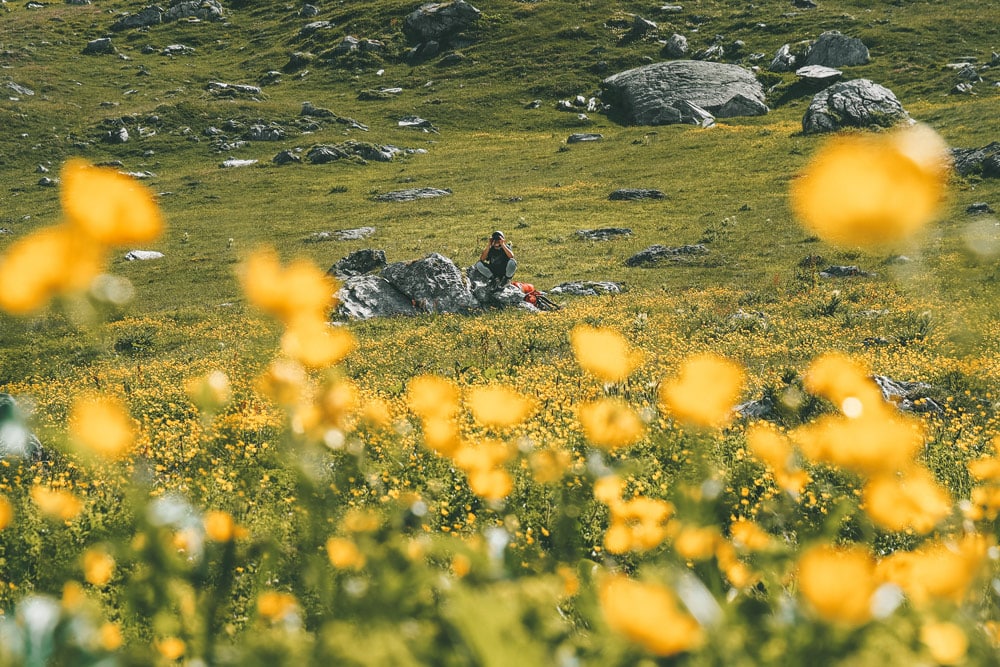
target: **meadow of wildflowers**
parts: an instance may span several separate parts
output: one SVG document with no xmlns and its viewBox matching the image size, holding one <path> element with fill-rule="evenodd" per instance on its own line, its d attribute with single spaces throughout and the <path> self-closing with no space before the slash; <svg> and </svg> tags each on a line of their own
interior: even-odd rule
<svg viewBox="0 0 1000 667">
<path fill-rule="evenodd" d="M 545 316 L 495 312 L 330 326 L 335 284 L 308 260 L 283 261 L 267 248 L 250 253 L 237 271 L 250 309 L 219 324 L 148 317 L 101 318 L 113 304 L 105 260 L 109 249 L 158 234 L 163 223 L 152 194 L 125 176 L 73 159 L 63 168 L 63 221 L 12 244 L 0 264 L 1 306 L 11 314 L 43 313 L 54 298 L 65 309 L 88 309 L 87 335 L 114 342 L 123 353 L 58 377 L 27 377 L 0 387 L 21 400 L 32 419 L 8 425 L 8 440 L 34 429 L 46 445 L 43 457 L 6 457 L 0 467 L 0 664 L 166 664 L 537 665 L 996 664 L 999 640 L 997 515 L 1000 511 L 1000 426 L 993 389 L 1000 379 L 995 321 L 975 343 L 962 342 L 948 322 L 928 326 L 928 304 L 885 283 L 857 283 L 838 292 L 809 282 L 768 296 L 711 287 L 671 295 L 647 293 L 575 301 Z M 949 175 L 937 135 L 919 128 L 874 138 L 836 140 L 818 154 L 791 193 L 805 225 L 833 243 L 879 244 L 931 223 Z M 884 398 L 872 374 L 927 382 L 931 389 L 911 412 Z M 823 200 L 847 178 L 875 184 L 834 217 Z M 734 407 L 756 398 L 770 407 L 762 417 L 740 416 Z M 907 180 L 883 177 L 901 163 L 911 171 Z M 157 350 L 152 340 L 172 341 L 177 351 Z"/>
</svg>

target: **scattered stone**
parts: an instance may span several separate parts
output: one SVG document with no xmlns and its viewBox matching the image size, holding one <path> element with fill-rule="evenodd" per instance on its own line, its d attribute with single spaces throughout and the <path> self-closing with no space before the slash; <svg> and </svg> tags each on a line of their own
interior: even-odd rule
<svg viewBox="0 0 1000 667">
<path fill-rule="evenodd" d="M 130 177 L 139 180 L 145 180 L 158 177 L 157 175 L 150 171 L 146 170 L 144 171 L 120 171 L 119 173 Z"/>
<path fill-rule="evenodd" d="M 431 40 L 419 44 L 411 49 L 407 55 L 407 61 L 413 64 L 418 64 L 429 59 L 434 57 L 440 53 L 441 45 L 438 41 Z"/>
<path fill-rule="evenodd" d="M 452 195 L 451 189 L 424 188 L 412 188 L 380 194 L 373 197 L 373 201 L 386 202 L 397 202 L 412 201 L 420 199 L 434 198 Z"/>
<path fill-rule="evenodd" d="M 975 94 L 974 87 L 973 83 L 962 82 L 955 85 L 951 90 L 951 94 L 971 95 Z"/>
<path fill-rule="evenodd" d="M 827 85 L 834 82 L 843 76 L 843 72 L 840 70 L 819 65 L 807 65 L 796 70 L 795 74 L 805 82 L 811 84 Z"/>
<path fill-rule="evenodd" d="M 438 129 L 429 121 L 418 116 L 414 115 L 409 115 L 402 118 L 398 121 L 398 127 L 413 129 L 418 129 L 426 133 L 438 133 Z"/>
<path fill-rule="evenodd" d="M 778 73 L 789 72 L 795 69 L 797 58 L 791 51 L 791 44 L 785 44 L 779 48 L 769 66 L 769 71 Z"/>
<path fill-rule="evenodd" d="M 661 12 L 672 14 L 673 13 L 679 13 L 683 11 L 683 5 L 674 5 L 668 4 L 662 6 L 659 8 Z"/>
<path fill-rule="evenodd" d="M 381 162 L 391 162 L 403 149 L 389 145 L 380 145 L 363 142 L 349 141 L 334 145 L 316 145 L 309 149 L 306 156 L 311 164 L 324 164 L 342 159 L 350 159 L 364 161 L 369 160 Z"/>
<path fill-rule="evenodd" d="M 894 94 L 889 89 L 866 79 L 858 79 L 845 82 L 836 83 L 821 91 L 814 96 L 803 118 L 803 132 L 807 134 L 836 131 L 849 127 L 867 128 L 876 127 L 890 127 L 899 123 L 912 122 L 908 114 Z"/>
<path fill-rule="evenodd" d="M 258 159 L 245 159 L 229 158 L 220 164 L 220 168 L 235 168 L 249 166 L 257 163 Z"/>
<path fill-rule="evenodd" d="M 796 7 L 800 9 L 813 9 L 817 7 L 817 3 L 813 0 L 793 0 L 792 4 Z"/>
<path fill-rule="evenodd" d="M 28 428 L 22 415 L 17 402 L 12 395 L 5 393 L 0 393 L 0 461 L 15 457 L 38 461 L 44 457 L 44 451 L 38 439 Z"/>
<path fill-rule="evenodd" d="M 166 56 L 191 55 L 195 53 L 195 49 L 192 47 L 180 44 L 171 44 L 160 51 L 161 55 Z"/>
<path fill-rule="evenodd" d="M 214 94 L 221 96 L 245 96 L 254 98 L 262 96 L 262 91 L 260 87 L 246 84 L 233 84 L 222 82 L 212 81 L 207 84 L 206 90 Z"/>
<path fill-rule="evenodd" d="M 186 18 L 195 18 L 200 20 L 213 21 L 219 21 L 224 19 L 224 11 L 222 5 L 216 0 L 189 0 L 174 4 L 163 14 L 163 21 L 169 21 L 178 20 Z"/>
<path fill-rule="evenodd" d="M 372 236 L 377 230 L 373 227 L 359 227 L 361 228 L 316 232 L 303 239 L 307 243 L 315 243 L 333 241 L 342 241 L 361 240 Z"/>
<path fill-rule="evenodd" d="M 825 258 L 820 255 L 808 255 L 798 262 L 798 268 L 816 269 L 822 264 L 826 262 Z"/>
<path fill-rule="evenodd" d="M 958 69 L 957 74 L 957 78 L 962 81 L 973 83 L 981 83 L 983 80 L 975 66 L 970 63 L 964 63 L 961 68 Z"/>
<path fill-rule="evenodd" d="M 299 18 L 312 18 L 318 15 L 320 12 L 319 8 L 314 5 L 310 4 L 305 4 L 300 10 L 298 14 Z"/>
<path fill-rule="evenodd" d="M 54 178 L 46 177 L 41 177 L 37 183 L 40 187 L 55 187 L 59 184 L 59 180 Z"/>
<path fill-rule="evenodd" d="M 598 133 L 573 133 L 567 139 L 567 144 L 599 141 L 603 139 L 603 135 Z"/>
<path fill-rule="evenodd" d="M 296 163 L 301 163 L 301 156 L 291 150 L 286 149 L 280 152 L 272 158 L 272 162 L 278 166 Z"/>
<path fill-rule="evenodd" d="M 973 215 L 986 214 L 993 213 L 994 211 L 990 205 L 986 202 L 978 202 L 971 204 L 966 208 L 966 212 Z"/>
<path fill-rule="evenodd" d="M 282 73 L 275 70 L 271 70 L 264 73 L 259 80 L 259 85 L 264 86 L 275 85 L 281 82 Z"/>
<path fill-rule="evenodd" d="M 431 41 L 446 41 L 456 34 L 472 27 L 480 18 L 482 12 L 463 0 L 454 0 L 454 2 L 426 3 L 405 17 L 402 28 L 404 35 L 413 43 L 423 43 Z"/>
<path fill-rule="evenodd" d="M 36 168 L 35 173 L 49 173 L 49 169 L 44 165 L 43 164 L 39 164 Z"/>
<path fill-rule="evenodd" d="M 870 378 L 876 383 L 881 391 L 884 400 L 895 405 L 901 411 L 919 413 L 943 413 L 943 407 L 927 395 L 935 389 L 931 385 L 921 382 L 915 382 L 897 381 L 882 375 L 875 375 Z"/>
<path fill-rule="evenodd" d="M 674 33 L 667 40 L 661 51 L 661 55 L 665 57 L 678 59 L 686 56 L 689 50 L 688 41 L 686 37 L 680 34 Z"/>
<path fill-rule="evenodd" d="M 605 241 L 613 238 L 628 237 L 632 235 L 632 230 L 627 228 L 599 228 L 601 229 L 583 230 L 577 230 L 576 234 L 578 238 L 585 240 L 598 241 Z"/>
<path fill-rule="evenodd" d="M 137 250 L 131 250 L 123 256 L 126 261 L 143 261 L 159 259 L 164 257 L 163 253 L 157 251 Z"/>
<path fill-rule="evenodd" d="M 284 66 L 284 70 L 287 72 L 298 70 L 307 66 L 315 59 L 315 55 L 310 52 L 296 51 L 290 54 L 288 63 Z"/>
<path fill-rule="evenodd" d="M 36 93 L 31 89 L 24 86 L 18 84 L 12 81 L 6 83 L 6 87 L 11 90 L 15 93 L 22 96 L 32 96 Z"/>
<path fill-rule="evenodd" d="M 638 15 L 634 15 L 632 23 L 629 32 L 626 36 L 627 39 L 635 40 L 640 39 L 647 34 L 658 30 L 657 24 Z"/>
<path fill-rule="evenodd" d="M 360 47 L 360 40 L 352 35 L 346 35 L 338 44 L 333 47 L 331 54 L 335 56 L 339 56 L 358 51 Z"/>
<path fill-rule="evenodd" d="M 461 63 L 467 59 L 465 55 L 458 52 L 453 52 L 444 56 L 437 64 L 442 67 L 447 67 L 454 66 Z"/>
<path fill-rule="evenodd" d="M 803 65 L 820 65 L 833 68 L 845 66 L 855 66 L 867 64 L 870 60 L 869 51 L 860 39 L 846 36 L 837 31 L 823 32 L 812 45 L 804 61 Z"/>
<path fill-rule="evenodd" d="M 613 282 L 591 281 L 577 281 L 575 282 L 565 282 L 553 287 L 548 291 L 553 294 L 573 295 L 582 296 L 595 296 L 601 294 L 618 294 L 625 291 L 625 287 L 623 283 Z"/>
<path fill-rule="evenodd" d="M 156 6 L 149 6 L 134 14 L 127 14 L 121 15 L 117 21 L 111 25 L 111 30 L 116 31 L 148 27 L 159 24 L 163 22 L 163 8 Z"/>
<path fill-rule="evenodd" d="M 764 101 L 764 90 L 752 72 L 737 65 L 688 60 L 678 60 L 647 65 L 613 75 L 602 82 L 603 98 L 616 111 L 624 115 L 628 122 L 639 125 L 656 125 L 685 122 L 685 110 L 689 116 L 692 107 L 700 112 L 719 117 L 766 114 L 769 110 Z"/>
<path fill-rule="evenodd" d="M 609 195 L 608 199 L 612 201 L 624 201 L 655 200 L 665 199 L 666 195 L 661 191 L 654 189 L 623 188 L 614 191 Z"/>
<path fill-rule="evenodd" d="M 985 177 L 1000 177 L 1000 142 L 993 142 L 983 147 L 970 149 L 952 148 L 952 155 L 954 168 L 960 175 L 965 176 L 972 174 L 979 174 Z"/>
<path fill-rule="evenodd" d="M 285 130 L 279 126 L 273 125 L 253 124 L 247 130 L 245 135 L 248 140 L 257 141 L 282 141 L 285 137 Z"/>
<path fill-rule="evenodd" d="M 122 126 L 107 131 L 103 138 L 105 143 L 116 144 L 124 144 L 128 142 L 130 138 L 129 132 L 126 127 Z"/>
<path fill-rule="evenodd" d="M 383 250 L 363 249 L 352 253 L 338 261 L 326 272 L 340 279 L 367 274 L 382 269 L 387 265 L 385 253 Z"/>
<path fill-rule="evenodd" d="M 850 265 L 833 265 L 820 272 L 819 276 L 823 278 L 841 278 L 864 277 L 876 277 L 877 274 L 872 273 L 861 270 L 858 266 Z"/>
<path fill-rule="evenodd" d="M 117 51 L 109 38 L 100 38 L 89 41 L 81 52 L 85 55 L 100 55 L 113 54 Z"/>
<path fill-rule="evenodd" d="M 708 250 L 703 244 L 686 245 L 678 247 L 670 247 L 657 244 L 649 247 L 625 260 L 625 266 L 635 267 L 659 264 L 664 261 L 676 262 L 683 261 L 692 256 L 708 254 Z"/>
<path fill-rule="evenodd" d="M 359 48 L 364 53 L 382 53 L 386 51 L 386 47 L 385 43 L 379 40 L 369 39 L 362 39 L 359 44 Z"/>
</svg>

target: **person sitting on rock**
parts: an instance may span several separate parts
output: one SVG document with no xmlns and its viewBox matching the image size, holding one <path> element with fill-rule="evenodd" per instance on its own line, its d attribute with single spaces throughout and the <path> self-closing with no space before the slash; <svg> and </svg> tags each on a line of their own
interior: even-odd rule
<svg viewBox="0 0 1000 667">
<path fill-rule="evenodd" d="M 491 288 L 500 288 L 508 284 L 515 272 L 517 264 L 514 258 L 510 245 L 506 242 L 504 234 L 500 231 L 494 231 L 491 236 L 489 244 L 481 254 L 480 260 L 476 263 L 475 268 L 481 275 L 488 279 Z"/>
</svg>

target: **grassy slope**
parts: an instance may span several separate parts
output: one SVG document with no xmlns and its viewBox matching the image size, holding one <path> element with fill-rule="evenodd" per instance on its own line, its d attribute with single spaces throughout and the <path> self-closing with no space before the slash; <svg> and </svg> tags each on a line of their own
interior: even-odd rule
<svg viewBox="0 0 1000 667">
<path fill-rule="evenodd" d="M 554 110 L 557 98 L 594 92 L 600 83 L 597 61 L 608 62 L 606 74 L 658 58 L 659 45 L 650 40 L 626 43 L 604 23 L 632 11 L 659 22 L 661 36 L 682 32 L 696 51 L 720 34 L 770 58 L 780 45 L 834 29 L 861 37 L 872 50 L 872 64 L 850 69 L 848 77 L 868 77 L 893 89 L 913 116 L 934 126 L 953 146 L 981 145 L 996 139 L 990 124 L 998 89 L 980 83 L 975 97 L 949 96 L 953 76 L 941 66 L 965 55 L 987 62 L 997 40 L 996 28 L 981 19 L 981 3 L 822 1 L 820 9 L 796 13 L 787 2 L 686 2 L 682 14 L 660 15 L 646 3 L 554 0 L 531 3 L 498 0 L 476 3 L 485 14 L 459 66 L 407 65 L 394 56 L 407 49 L 398 25 L 416 3 L 394 1 L 327 4 L 319 17 L 337 25 L 321 37 L 299 38 L 298 5 L 262 1 L 230 8 L 227 24 L 173 24 L 111 36 L 124 58 L 78 55 L 86 41 L 106 34 L 116 11 L 137 10 L 145 3 L 96 1 L 92 6 L 50 5 L 38 11 L 10 5 L 5 20 L 1 77 L 34 88 L 36 96 L 0 104 L 1 225 L 14 232 L 0 237 L 0 247 L 58 217 L 58 190 L 38 187 L 35 166 L 79 154 L 94 161 L 118 159 L 130 170 L 150 169 L 171 227 L 155 247 L 168 255 L 158 263 L 116 263 L 112 270 L 133 280 L 140 295 L 131 310 L 162 319 L 181 308 L 186 318 L 226 318 L 242 299 L 232 273 L 241 256 L 260 243 L 273 244 L 286 256 L 306 254 L 325 267 L 359 246 L 382 247 L 393 262 L 436 251 L 471 264 L 490 230 L 502 227 L 515 244 L 523 277 L 543 288 L 570 279 L 618 280 L 638 294 L 721 286 L 766 296 L 803 287 L 795 264 L 808 253 L 886 273 L 880 256 L 836 250 L 810 240 L 791 217 L 784 199 L 788 181 L 821 141 L 797 132 L 810 95 L 794 85 L 793 75 L 767 75 L 774 111 L 761 119 L 728 119 L 714 129 L 622 127 L 595 113 L 585 129 L 605 134 L 602 143 L 565 146 L 567 134 L 584 129 L 573 115 Z M 996 264 L 974 262 L 961 249 L 966 205 L 973 201 L 999 202 L 997 181 L 957 180 L 944 219 L 919 247 L 892 249 L 921 259 L 900 286 L 937 299 L 943 312 L 958 305 L 976 315 L 970 296 L 989 304 L 997 297 Z M 328 122 L 320 131 L 218 154 L 202 130 L 230 119 L 291 122 L 305 100 L 371 125 L 368 134 Z M 281 149 L 349 139 L 429 149 L 393 163 L 272 166 L 268 160 Z M 281 69 L 295 49 L 320 55 L 303 78 L 287 72 L 260 102 L 214 99 L 204 88 L 212 80 L 254 84 L 268 70 Z M 623 258 L 653 243 L 677 245 L 705 240 L 713 252 L 699 263 L 651 270 L 626 269 Z M 67 333 L 57 322 L 26 324 L 0 316 L 9 353 L 0 368 L 0 384 L 25 371 L 23 346 L 40 332 Z M 102 121 L 134 115 L 147 127 L 150 113 L 162 118 L 156 135 L 113 147 L 97 140 Z M 382 59 L 346 59 L 324 64 L 322 55 L 346 33 L 385 40 L 392 55 Z M 371 202 L 371 193 L 419 186 L 453 188 L 449 198 L 395 205 Z M 302 243 L 308 232 L 375 225 L 377 236 L 362 242 Z M 625 225 L 636 231 L 628 240 L 593 245 L 575 240 L 575 229 Z M 665 203 L 607 202 L 608 192 L 619 187 L 654 187 L 668 193 Z M 31 368 L 51 371 L 57 358 L 72 366 L 73 335 L 47 344 L 55 353 Z M 396 128 L 396 120 L 409 112 L 431 119 L 441 134 L 424 134 Z M 192 45 L 195 55 L 172 58 L 140 53 L 143 46 Z M 377 102 L 358 100 L 358 91 L 385 86 L 405 88 L 400 96 Z M 217 166 L 227 156 L 260 159 L 256 167 L 225 171 Z M 538 98 L 544 105 L 527 111 L 523 103 Z M 358 329 L 377 338 L 380 328 L 371 326 Z"/>
</svg>

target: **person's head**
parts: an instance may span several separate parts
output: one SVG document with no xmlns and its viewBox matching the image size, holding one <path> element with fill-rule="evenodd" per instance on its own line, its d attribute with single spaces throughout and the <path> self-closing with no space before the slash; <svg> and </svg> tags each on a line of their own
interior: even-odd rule
<svg viewBox="0 0 1000 667">
<path fill-rule="evenodd" d="M 491 236 L 491 243 L 495 244 L 501 243 L 506 239 L 502 231 L 494 231 Z"/>
</svg>

